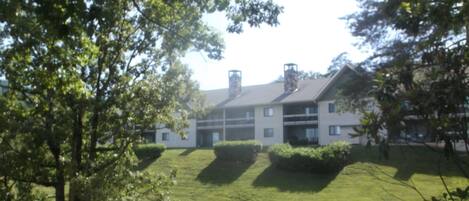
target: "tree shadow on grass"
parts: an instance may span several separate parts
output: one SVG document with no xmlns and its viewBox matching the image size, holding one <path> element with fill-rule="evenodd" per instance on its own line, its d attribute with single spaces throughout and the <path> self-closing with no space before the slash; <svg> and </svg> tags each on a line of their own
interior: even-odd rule
<svg viewBox="0 0 469 201">
<path fill-rule="evenodd" d="M 199 173 L 196 179 L 202 183 L 206 183 L 220 185 L 229 184 L 233 182 L 239 178 L 253 163 L 236 162 L 226 161 L 219 160 L 215 159 L 205 168 Z"/>
<path fill-rule="evenodd" d="M 154 162 L 160 157 L 162 156 L 157 156 L 159 157 L 142 157 L 138 158 L 139 160 L 139 162 L 136 168 L 135 169 L 135 170 L 140 171 L 144 170 L 150 165 Z"/>
<path fill-rule="evenodd" d="M 441 153 L 437 153 L 423 146 L 411 145 L 392 145 L 390 151 L 390 159 L 386 160 L 379 155 L 378 147 L 375 146 L 369 149 L 363 146 L 354 146 L 352 149 L 352 162 L 362 162 L 392 167 L 397 170 L 394 174 L 389 176 L 402 181 L 407 181 L 415 174 L 438 175 L 438 163 L 440 162 L 442 175 L 447 176 L 462 176 L 462 173 L 451 159 L 449 160 L 444 159 L 440 161 Z M 469 167 L 463 165 L 466 172 L 469 172 Z"/>
<path fill-rule="evenodd" d="M 178 155 L 180 156 L 186 156 L 190 154 L 196 150 L 196 148 L 188 148 L 186 149 L 182 152 Z"/>
<path fill-rule="evenodd" d="M 262 172 L 254 181 L 252 185 L 256 187 L 277 187 L 280 191 L 303 192 L 319 192 L 324 188 L 333 180 L 334 180 L 338 173 L 326 174 L 316 174 L 296 172 L 291 172 L 280 170 L 271 165 Z"/>
</svg>

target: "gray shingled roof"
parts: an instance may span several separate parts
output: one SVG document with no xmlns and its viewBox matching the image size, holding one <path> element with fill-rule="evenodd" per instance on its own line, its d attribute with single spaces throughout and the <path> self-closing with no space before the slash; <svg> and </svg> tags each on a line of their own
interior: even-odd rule
<svg viewBox="0 0 469 201">
<path fill-rule="evenodd" d="M 315 101 L 321 90 L 331 78 L 320 78 L 322 79 L 308 80 L 300 80 L 298 84 L 298 90 L 290 94 L 285 94 L 283 82 L 260 85 L 248 86 L 243 86 L 241 94 L 237 97 L 229 100 L 228 88 L 203 91 L 207 98 L 208 103 L 213 106 L 220 107 L 237 107 L 257 105 L 278 104 L 311 101 Z"/>
</svg>

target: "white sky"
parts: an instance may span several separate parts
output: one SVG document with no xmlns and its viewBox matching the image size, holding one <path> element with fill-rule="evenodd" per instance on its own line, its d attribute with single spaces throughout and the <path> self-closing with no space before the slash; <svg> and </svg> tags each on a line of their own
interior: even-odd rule
<svg viewBox="0 0 469 201">
<path fill-rule="evenodd" d="M 367 54 L 352 45 L 358 40 L 351 36 L 345 21 L 338 18 L 358 10 L 355 0 L 273 0 L 278 4 L 284 6 L 284 12 L 279 16 L 280 25 L 276 27 L 271 27 L 264 25 L 259 28 L 251 28 L 247 25 L 244 26 L 244 32 L 240 34 L 226 33 L 227 22 L 223 14 L 217 13 L 206 17 L 206 22 L 222 33 L 225 43 L 224 59 L 219 61 L 211 60 L 199 52 L 190 52 L 183 60 L 194 72 L 193 79 L 197 80 L 203 90 L 228 87 L 228 70 L 237 69 L 242 71 L 242 85 L 244 86 L 269 83 L 283 74 L 283 64 L 291 62 L 298 64 L 298 68 L 305 71 L 326 72 L 332 58 L 345 51 L 349 53 L 349 58 L 356 62 L 363 60 Z"/>
</svg>

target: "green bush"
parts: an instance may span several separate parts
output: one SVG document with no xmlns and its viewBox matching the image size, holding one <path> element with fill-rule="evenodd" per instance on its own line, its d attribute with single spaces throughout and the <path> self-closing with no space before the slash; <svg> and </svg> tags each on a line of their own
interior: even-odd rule
<svg viewBox="0 0 469 201">
<path fill-rule="evenodd" d="M 137 157 L 142 160 L 153 159 L 155 159 L 161 156 L 161 154 L 165 151 L 166 147 L 164 144 L 140 144 L 142 145 L 137 145 L 133 150 Z"/>
<path fill-rule="evenodd" d="M 216 158 L 220 160 L 231 161 L 254 162 L 256 159 L 257 155 L 262 149 L 262 145 L 260 142 L 253 140 L 247 141 L 227 141 L 219 142 L 214 145 L 214 151 Z"/>
<path fill-rule="evenodd" d="M 351 145 L 346 142 L 341 141 L 317 148 L 308 148 L 306 147 L 294 148 L 288 144 L 280 144 L 271 146 L 268 152 L 269 153 L 269 157 L 273 165 L 280 169 L 292 171 L 296 171 L 316 173 L 325 173 L 336 172 L 340 170 L 348 163 L 350 155 Z"/>
</svg>

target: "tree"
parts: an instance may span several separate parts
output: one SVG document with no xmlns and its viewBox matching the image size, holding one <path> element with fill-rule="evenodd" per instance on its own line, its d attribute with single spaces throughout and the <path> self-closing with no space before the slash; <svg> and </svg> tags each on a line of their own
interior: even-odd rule
<svg viewBox="0 0 469 201">
<path fill-rule="evenodd" d="M 227 29 L 231 32 L 240 33 L 245 23 L 255 27 L 263 23 L 274 26 L 278 24 L 277 16 L 282 12 L 282 8 L 271 1 L 252 0 L 232 1 L 227 0 L 215 1 L 113 0 L 85 1 L 25 1 L 0 1 L 0 76 L 8 79 L 8 92 L 0 97 L 0 165 L 0 178 L 2 185 L 0 192 L 5 200 L 20 199 L 22 195 L 28 196 L 33 185 L 49 186 L 55 188 L 55 200 L 65 201 L 65 185 L 69 184 L 68 200 L 113 200 L 138 199 L 150 193 L 151 199 L 160 200 L 166 196 L 167 187 L 171 181 L 162 177 L 145 177 L 131 168 L 135 161 L 131 149 L 140 139 L 141 132 L 155 123 L 163 124 L 182 134 L 188 116 L 202 104 L 197 91 L 197 84 L 190 79 L 190 71 L 177 61 L 189 49 L 204 51 L 212 59 L 222 59 L 223 44 L 222 39 L 202 21 L 202 15 L 223 10 L 231 23 Z M 143 129 L 131 129 L 137 124 Z"/>
<path fill-rule="evenodd" d="M 343 67 L 348 64 L 352 64 L 351 60 L 348 57 L 348 53 L 346 52 L 342 52 L 331 60 L 331 64 L 329 66 L 326 74 L 324 74 L 325 77 L 329 77 L 334 75 L 337 72 Z"/>
<path fill-rule="evenodd" d="M 361 11 L 348 16 L 349 26 L 353 35 L 362 39 L 361 46 L 368 46 L 376 52 L 361 65 L 373 72 L 374 78 L 373 88 L 370 92 L 377 102 L 380 110 L 379 117 L 384 126 L 389 130 L 388 134 L 390 138 L 399 136 L 410 124 L 407 117 L 414 116 L 423 123 L 428 130 L 428 137 L 445 143 L 445 153 L 448 158 L 453 158 L 464 175 L 469 178 L 468 173 L 463 167 L 467 162 L 461 160 L 458 155 L 453 153 L 453 147 L 456 142 L 463 141 L 468 155 L 468 133 L 467 102 L 469 95 L 469 2 L 448 0 L 436 1 L 416 0 L 390 1 L 358 0 Z M 448 195 L 452 195 L 447 188 Z"/>
<path fill-rule="evenodd" d="M 318 72 L 308 71 L 304 71 L 300 70 L 299 72 L 298 70 L 298 79 L 301 80 L 310 80 L 319 79 L 324 77 L 325 76 Z M 283 82 L 284 80 L 283 74 L 277 78 L 277 79 L 272 82 L 276 83 L 279 82 Z"/>
<path fill-rule="evenodd" d="M 343 67 L 348 64 L 352 64 L 351 60 L 348 57 L 348 53 L 346 52 L 342 52 L 331 60 L 331 64 L 328 68 L 327 73 L 323 74 L 319 73 L 320 72 L 307 71 L 299 70 L 298 73 L 299 80 L 311 80 L 323 78 L 327 77 L 331 77 Z M 281 75 L 273 82 L 282 82 L 285 80 L 284 79 L 283 75 Z"/>
<path fill-rule="evenodd" d="M 363 113 L 368 111 L 370 107 L 372 107 L 374 103 L 370 100 L 373 95 L 372 87 L 373 83 L 373 73 L 364 69 L 359 66 L 355 66 L 352 70 L 356 72 L 352 75 L 343 79 L 347 79 L 337 86 L 336 103 L 339 111 L 350 112 L 359 112 Z"/>
<path fill-rule="evenodd" d="M 465 110 L 468 96 L 468 66 L 469 60 L 468 53 L 469 18 L 467 12 L 469 6 L 467 2 L 447 1 L 436 2 L 418 1 L 391 1 L 387 2 L 359 1 L 363 11 L 348 16 L 349 24 L 353 34 L 363 39 L 363 45 L 369 45 L 377 52 L 362 65 L 374 70 L 376 80 L 375 85 L 376 89 L 375 94 L 380 102 L 396 103 L 392 107 L 402 109 L 401 116 L 412 114 L 418 115 L 430 121 L 438 122 L 430 126 L 438 139 L 447 137 L 444 133 L 457 130 L 462 140 L 467 140 L 467 122 L 466 115 L 456 118 L 453 114 L 466 114 L 460 111 Z M 449 120 L 459 125 L 447 124 Z"/>
</svg>

